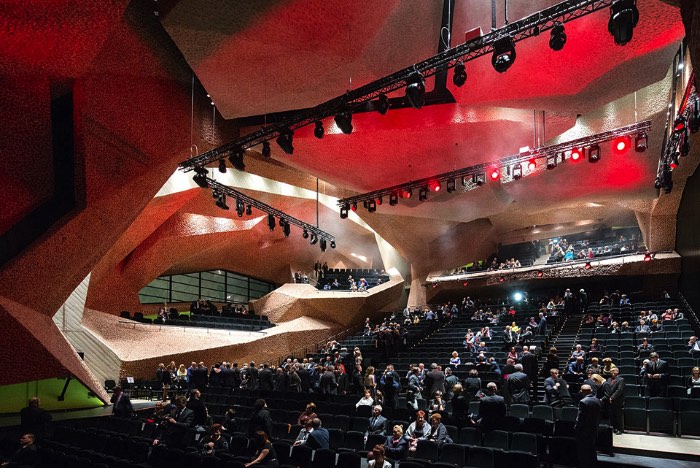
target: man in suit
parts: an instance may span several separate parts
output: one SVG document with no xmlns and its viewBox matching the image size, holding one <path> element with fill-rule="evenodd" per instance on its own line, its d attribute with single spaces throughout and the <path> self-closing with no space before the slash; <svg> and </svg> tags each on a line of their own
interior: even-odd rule
<svg viewBox="0 0 700 468">
<path fill-rule="evenodd" d="M 530 387 L 530 381 L 527 375 L 523 372 L 523 368 L 522 364 L 515 364 L 515 372 L 509 375 L 505 383 L 506 394 L 508 397 L 508 402 L 511 403 L 528 404 L 530 399 L 529 393 Z"/>
<path fill-rule="evenodd" d="M 625 383 L 623 378 L 619 376 L 619 368 L 612 368 L 612 377 L 608 379 L 603 385 L 604 395 L 604 403 L 608 404 L 610 422 L 615 434 L 622 434 L 624 429 L 622 416 L 623 418 L 624 395 Z"/>
<path fill-rule="evenodd" d="M 483 432 L 487 432 L 496 429 L 500 427 L 507 410 L 505 401 L 503 397 L 496 394 L 497 386 L 495 382 L 488 382 L 486 389 L 486 395 L 481 400 L 479 406 L 479 411 L 477 423 Z"/>
<path fill-rule="evenodd" d="M 47 426 L 52 419 L 52 415 L 40 407 L 40 400 L 38 397 L 34 397 L 29 400 L 29 405 L 20 411 L 21 429 L 24 434 L 33 434 L 35 438 L 40 439 L 45 435 Z"/>
<path fill-rule="evenodd" d="M 297 368 L 297 373 L 300 379 L 301 384 L 301 392 L 306 393 L 310 392 L 311 382 L 311 377 L 309 372 L 304 365 L 300 365 L 298 369 Z"/>
<path fill-rule="evenodd" d="M 644 372 L 647 383 L 648 393 L 650 397 L 666 397 L 666 389 L 669 375 L 668 366 L 665 360 L 661 360 L 656 352 L 652 352 L 649 356 L 649 361 L 644 368 Z"/>
<path fill-rule="evenodd" d="M 183 396 L 176 397 L 176 406 L 171 412 L 169 416 L 161 423 L 162 432 L 160 438 L 155 438 L 152 445 L 158 445 L 162 442 L 170 448 L 177 448 L 184 449 L 187 444 L 186 438 L 188 429 L 193 427 L 194 419 L 194 412 L 186 407 L 187 403 L 187 399 Z"/>
<path fill-rule="evenodd" d="M 333 395 L 337 394 L 337 381 L 336 377 L 334 373 L 334 366 L 330 365 L 332 366 L 327 367 L 320 377 L 320 382 L 319 384 L 320 392 L 325 395 Z"/>
<path fill-rule="evenodd" d="M 566 381 L 559 378 L 559 370 L 555 368 L 550 370 L 550 376 L 545 381 L 545 402 L 550 405 L 555 406 L 562 406 L 571 401 L 571 397 L 568 390 L 568 385 Z"/>
<path fill-rule="evenodd" d="M 204 363 L 205 362 L 200 362 L 195 369 L 192 370 L 192 376 L 190 380 L 190 389 L 206 389 L 208 382 L 208 377 L 207 368 Z"/>
<path fill-rule="evenodd" d="M 37 465 L 40 460 L 39 453 L 35 441 L 35 435 L 30 433 L 25 433 L 20 438 L 20 447 L 7 461 L 0 464 L 1 467 L 6 468 L 14 468 L 31 467 Z"/>
<path fill-rule="evenodd" d="M 536 394 L 538 371 L 538 361 L 537 356 L 529 350 L 529 349 L 526 345 L 523 349 L 523 353 L 521 357 L 520 362 L 522 365 L 523 371 L 527 376 L 530 382 L 531 396 L 533 398 Z"/>
<path fill-rule="evenodd" d="M 587 384 L 581 385 L 581 392 L 583 396 L 579 403 L 577 417 L 575 425 L 577 444 L 578 466 L 582 468 L 586 468 L 595 467 L 597 463 L 596 446 L 596 441 L 600 419 L 601 407 L 601 401 L 593 395 L 591 387 Z"/>
<path fill-rule="evenodd" d="M 202 426 L 206 425 L 207 415 L 207 409 L 204 403 L 201 399 L 201 393 L 198 389 L 194 389 L 190 396 L 186 407 L 194 412 L 193 426 Z"/>
<path fill-rule="evenodd" d="M 329 449 L 329 434 L 328 430 L 322 427 L 321 419 L 315 417 L 312 421 L 312 432 L 308 435 L 306 443 L 307 446 L 315 450 L 320 449 Z"/>
<path fill-rule="evenodd" d="M 506 325 L 502 335 L 503 342 L 503 346 L 504 350 L 510 350 L 510 348 L 516 344 L 517 339 L 516 335 L 512 331 L 510 325 Z"/>
<path fill-rule="evenodd" d="M 261 369 L 258 374 L 259 380 L 259 387 L 262 392 L 272 392 L 274 387 L 274 383 L 272 371 L 270 369 L 268 364 L 264 363 Z"/>
<path fill-rule="evenodd" d="M 231 367 L 231 363 L 227 362 L 222 366 L 222 383 L 223 387 L 229 389 L 236 388 L 235 382 L 236 382 L 235 378 L 235 374 Z"/>
<path fill-rule="evenodd" d="M 126 418 L 131 418 L 134 414 L 134 410 L 131 402 L 128 396 L 124 394 L 122 389 L 120 386 L 116 386 L 113 390 L 113 394 L 110 400 L 113 405 L 113 415 L 119 417 Z"/>
<path fill-rule="evenodd" d="M 434 395 L 438 390 L 444 394 L 446 393 L 445 384 L 445 376 L 443 372 L 439 370 L 436 363 L 431 363 L 431 370 L 426 375 L 426 380 L 430 379 L 431 385 L 429 393 L 430 396 Z M 426 384 L 424 388 L 429 388 Z"/>
<path fill-rule="evenodd" d="M 372 414 L 369 419 L 369 425 L 367 430 L 365 433 L 365 439 L 370 435 L 377 434 L 385 436 L 387 432 L 388 428 L 388 419 L 381 415 L 382 410 L 382 406 L 378 405 L 374 405 L 372 409 Z"/>
<path fill-rule="evenodd" d="M 579 356 L 576 360 L 570 363 L 567 369 L 567 374 L 571 374 L 577 376 L 579 383 L 583 381 L 585 377 L 586 373 L 584 358 Z"/>
<path fill-rule="evenodd" d="M 540 312 L 539 315 L 539 322 L 537 328 L 537 335 L 541 337 L 545 337 L 543 336 L 546 335 L 547 327 L 547 321 L 545 315 L 544 317 L 544 313 Z"/>
<path fill-rule="evenodd" d="M 257 390 L 259 387 L 259 374 L 258 370 L 255 366 L 255 362 L 251 361 L 247 370 L 248 384 L 247 389 L 252 390 Z M 272 435 L 268 434 L 268 438 Z"/>
</svg>

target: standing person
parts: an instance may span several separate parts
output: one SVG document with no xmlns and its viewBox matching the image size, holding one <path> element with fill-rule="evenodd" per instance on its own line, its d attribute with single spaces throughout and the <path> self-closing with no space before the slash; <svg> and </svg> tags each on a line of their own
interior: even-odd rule
<svg viewBox="0 0 700 468">
<path fill-rule="evenodd" d="M 552 406 L 560 407 L 570 403 L 571 399 L 568 389 L 568 383 L 563 379 L 559 378 L 559 370 L 553 367 L 550 371 L 550 377 L 544 380 L 545 386 L 545 402 Z"/>
<path fill-rule="evenodd" d="M 523 348 L 523 353 L 520 360 L 523 368 L 523 371 L 527 376 L 530 382 L 531 399 L 535 399 L 536 395 L 538 371 L 538 360 L 536 355 L 532 352 L 531 353 L 527 346 Z M 532 346 L 533 351 L 536 349 Z"/>
<path fill-rule="evenodd" d="M 477 423 L 483 432 L 487 432 L 500 427 L 507 410 L 504 398 L 496 394 L 497 386 L 495 382 L 488 382 L 486 389 L 486 394 L 481 400 L 479 406 L 479 410 Z"/>
<path fill-rule="evenodd" d="M 272 392 L 274 387 L 273 375 L 272 371 L 267 363 L 264 363 L 261 369 L 258 374 L 259 380 L 259 388 L 261 392 Z"/>
<path fill-rule="evenodd" d="M 523 371 L 523 364 L 515 364 L 515 372 L 509 375 L 508 376 L 505 383 L 506 394 L 509 398 L 509 403 L 528 404 L 530 400 L 529 390 L 530 392 L 530 381 L 527 375 Z"/>
<path fill-rule="evenodd" d="M 255 366 L 255 362 L 251 361 L 247 371 L 248 383 L 247 390 L 257 390 L 259 387 L 258 381 L 259 383 L 258 377 L 259 375 L 258 370 Z"/>
<path fill-rule="evenodd" d="M 157 438 L 153 440 L 153 445 L 157 445 L 161 443 L 161 439 L 169 448 L 178 448 L 183 449 L 186 447 L 188 430 L 193 427 L 194 417 L 194 412 L 186 407 L 187 400 L 184 396 L 180 396 L 175 399 L 176 406 L 171 412 L 169 416 L 164 418 L 160 426 L 162 430 L 162 434 Z"/>
<path fill-rule="evenodd" d="M 120 386 L 116 386 L 113 390 L 113 394 L 110 401 L 113 405 L 113 415 L 119 417 L 126 418 L 131 418 L 134 414 L 134 410 L 131 402 L 128 396 L 124 394 Z"/>
<path fill-rule="evenodd" d="M 52 415 L 40 407 L 41 403 L 39 397 L 34 397 L 29 400 L 28 405 L 20 411 L 21 429 L 24 434 L 33 434 L 37 439 L 41 439 L 46 433 L 47 426 L 52 419 Z"/>
<path fill-rule="evenodd" d="M 648 393 L 650 397 L 665 397 L 669 374 L 667 361 L 661 360 L 656 352 L 652 352 L 649 356 L 650 361 L 644 366 L 644 373 L 646 381 L 647 381 Z"/>
<path fill-rule="evenodd" d="M 539 322 L 537 326 L 537 335 L 541 337 L 545 337 L 547 330 L 547 321 L 545 316 L 543 312 L 539 312 Z"/>
<path fill-rule="evenodd" d="M 592 389 L 589 385 L 585 384 L 581 386 L 581 392 L 583 396 L 579 403 L 575 428 L 577 443 L 578 466 L 581 468 L 590 468 L 597 466 L 596 441 L 600 419 L 601 405 L 601 401 L 592 394 Z"/>
<path fill-rule="evenodd" d="M 624 391 L 625 387 L 625 383 L 623 378 L 619 376 L 619 369 L 615 367 L 612 371 L 612 377 L 607 380 L 603 387 L 604 393 L 604 401 L 608 404 L 610 422 L 615 434 L 622 434 L 624 430 L 623 423 Z"/>
<path fill-rule="evenodd" d="M 264 399 L 259 399 L 255 401 L 254 412 L 249 422 L 249 437 L 255 437 L 258 432 L 262 431 L 266 434 L 268 438 L 271 437 L 272 431 L 272 421 L 270 413 L 267 409 L 266 403 Z"/>
</svg>

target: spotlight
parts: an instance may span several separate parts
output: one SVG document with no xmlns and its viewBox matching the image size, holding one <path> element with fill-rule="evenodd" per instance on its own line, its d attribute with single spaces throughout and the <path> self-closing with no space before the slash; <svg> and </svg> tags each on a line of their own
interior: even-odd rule
<svg viewBox="0 0 700 468">
<path fill-rule="evenodd" d="M 381 206 L 383 203 L 383 198 L 384 197 L 380 196 L 375 199 L 377 207 L 378 206 Z"/>
<path fill-rule="evenodd" d="M 586 262 L 584 266 L 585 271 L 586 270 L 590 270 L 592 267 L 591 262 Z"/>
<path fill-rule="evenodd" d="M 384 94 L 381 94 L 375 102 L 375 107 L 378 112 L 382 115 L 384 115 L 388 112 L 389 106 L 390 106 L 388 97 Z"/>
<path fill-rule="evenodd" d="M 368 202 L 367 209 L 369 213 L 372 213 L 376 212 L 376 204 L 375 200 L 371 200 Z"/>
<path fill-rule="evenodd" d="M 433 283 L 432 286 L 433 289 L 437 288 L 438 284 L 437 283 Z"/>
<path fill-rule="evenodd" d="M 325 238 L 321 238 L 319 243 L 320 249 L 323 252 L 325 252 L 327 247 L 327 242 Z"/>
<path fill-rule="evenodd" d="M 419 109 L 423 106 L 425 97 L 425 81 L 421 73 L 415 73 L 407 80 L 406 93 L 406 97 L 411 105 L 414 109 Z"/>
<path fill-rule="evenodd" d="M 646 252 L 643 261 L 645 262 L 649 262 L 653 259 L 654 255 L 652 253 L 648 252 Z"/>
<path fill-rule="evenodd" d="M 571 150 L 570 159 L 575 162 L 576 162 L 581 160 L 583 156 L 583 149 L 579 148 L 574 148 Z"/>
<path fill-rule="evenodd" d="M 514 62 L 516 58 L 515 44 L 511 36 L 507 36 L 495 42 L 493 46 L 494 50 L 492 57 L 492 65 L 497 72 L 502 73 L 508 70 Z"/>
<path fill-rule="evenodd" d="M 331 240 L 330 245 L 331 249 L 335 249 L 336 248 L 336 244 L 335 240 Z"/>
<path fill-rule="evenodd" d="M 522 178 L 522 168 L 521 164 L 517 164 L 513 166 L 512 171 L 512 176 L 513 180 L 518 180 Z"/>
<path fill-rule="evenodd" d="M 303 228 L 302 237 L 305 239 L 307 239 L 309 236 L 308 230 L 305 228 L 304 230 Z"/>
<path fill-rule="evenodd" d="M 398 193 L 394 192 L 392 192 L 389 196 L 389 205 L 392 206 L 396 206 L 398 203 Z"/>
<path fill-rule="evenodd" d="M 485 174 L 483 173 L 477 173 L 472 176 L 472 181 L 475 185 L 480 186 L 482 186 L 485 182 Z"/>
<path fill-rule="evenodd" d="M 238 198 L 236 198 L 236 211 L 239 217 L 242 217 L 245 211 L 245 206 L 243 202 L 243 201 Z"/>
<path fill-rule="evenodd" d="M 562 50 L 567 40 L 567 35 L 566 37 L 564 25 L 560 22 L 556 22 L 553 27 L 551 31 L 551 35 L 549 43 L 550 48 L 555 51 L 559 51 Z"/>
<path fill-rule="evenodd" d="M 229 157 L 229 161 L 234 168 L 240 171 L 245 171 L 245 165 L 243 159 L 244 158 L 242 150 L 238 150 L 231 153 Z"/>
<path fill-rule="evenodd" d="M 531 172 L 535 171 L 537 164 L 536 159 L 530 159 L 528 162 L 528 170 Z"/>
<path fill-rule="evenodd" d="M 348 110 L 346 110 L 336 115 L 334 119 L 337 126 L 344 134 L 348 134 L 352 133 L 353 129 L 352 120 L 352 113 Z"/>
<path fill-rule="evenodd" d="M 495 181 L 499 179 L 501 174 L 500 171 L 500 169 L 496 167 L 495 167 L 491 169 L 489 175 L 491 179 Z"/>
<path fill-rule="evenodd" d="M 218 169 L 220 173 L 226 173 L 227 170 L 226 165 L 225 159 L 220 159 L 218 163 Z"/>
<path fill-rule="evenodd" d="M 686 130 L 686 126 L 687 122 L 684 116 L 680 115 L 675 119 L 674 124 L 674 133 L 680 134 Z"/>
<path fill-rule="evenodd" d="M 504 276 L 500 276 L 499 279 L 499 283 L 501 283 L 505 282 L 505 278 Z"/>
<path fill-rule="evenodd" d="M 467 75 L 464 63 L 460 61 L 455 65 L 454 69 L 453 82 L 455 86 L 460 87 L 464 85 L 467 79 Z"/>
<path fill-rule="evenodd" d="M 282 225 L 282 229 L 284 237 L 287 238 L 289 237 L 290 233 L 290 224 L 285 220 L 284 219 L 284 224 Z M 282 222 L 282 219 L 279 221 Z"/>
<path fill-rule="evenodd" d="M 312 233 L 310 239 L 310 244 L 313 245 L 317 243 L 318 242 L 318 238 L 316 233 Z"/>
<path fill-rule="evenodd" d="M 636 136 L 635 141 L 635 148 L 636 152 L 644 152 L 648 147 L 648 136 L 646 132 L 641 132 Z"/>
<path fill-rule="evenodd" d="M 514 301 L 518 302 L 522 301 L 524 296 L 523 295 L 521 292 L 515 292 L 513 296 Z"/>
<path fill-rule="evenodd" d="M 548 156 L 546 162 L 546 169 L 548 170 L 552 170 L 556 168 L 557 166 L 557 156 L 555 155 L 551 155 L 553 156 Z"/>
<path fill-rule="evenodd" d="M 274 215 L 270 213 L 269 215 L 268 213 L 268 226 L 271 232 L 272 231 L 275 229 L 276 222 L 275 224 L 275 219 Z"/>
<path fill-rule="evenodd" d="M 209 184 L 207 178 L 208 173 L 206 169 L 202 167 L 195 168 L 195 174 L 193 177 L 193 181 L 202 188 L 208 188 Z"/>
<path fill-rule="evenodd" d="M 542 270 L 538 270 L 536 273 L 536 275 L 539 279 L 540 278 L 544 276 L 544 272 Z"/>
<path fill-rule="evenodd" d="M 428 188 L 426 187 L 421 187 L 419 190 L 419 201 L 423 202 L 423 201 L 427 200 L 428 196 Z"/>
<path fill-rule="evenodd" d="M 276 140 L 277 143 L 284 152 L 292 156 L 294 150 L 293 143 L 293 132 L 288 129 L 280 133 Z"/>
<path fill-rule="evenodd" d="M 218 207 L 225 210 L 229 210 L 229 206 L 226 203 L 226 195 L 224 194 L 220 194 L 215 204 Z"/>
<path fill-rule="evenodd" d="M 693 102 L 692 106 L 692 110 L 690 116 L 689 123 L 690 133 L 697 133 L 700 128 L 700 99 L 696 98 Z"/>
<path fill-rule="evenodd" d="M 440 182 L 436 180 L 433 180 L 429 182 L 428 185 L 429 190 L 435 192 L 439 192 L 441 188 L 441 186 Z"/>
<path fill-rule="evenodd" d="M 616 153 L 621 154 L 626 152 L 629 148 L 631 146 L 630 137 L 626 135 L 623 135 L 613 140 L 613 148 Z"/>
<path fill-rule="evenodd" d="M 323 125 L 321 121 L 316 121 L 315 123 L 314 136 L 318 139 L 322 139 L 324 135 L 324 130 Z"/>
<path fill-rule="evenodd" d="M 262 156 L 267 157 L 267 158 L 271 157 L 271 150 L 270 143 L 267 141 L 266 141 L 262 143 L 262 150 L 261 152 Z"/>
<path fill-rule="evenodd" d="M 345 219 L 348 217 L 350 206 L 348 203 L 346 203 L 342 205 L 340 209 L 340 217 L 341 219 Z"/>
<path fill-rule="evenodd" d="M 588 159 L 589 163 L 595 163 L 599 161 L 601 156 L 600 155 L 600 149 L 599 145 L 593 145 L 589 147 L 588 155 Z"/>
<path fill-rule="evenodd" d="M 215 200 L 219 198 L 220 194 L 220 193 L 216 187 L 213 191 L 212 189 L 212 196 Z"/>
<path fill-rule="evenodd" d="M 624 45 L 631 41 L 633 34 L 633 28 L 637 25 L 639 18 L 639 13 L 636 7 L 636 0 L 617 0 L 611 5 L 610 14 L 611 14 L 608 25 L 608 31 L 613 35 L 615 43 L 619 45 Z"/>
<path fill-rule="evenodd" d="M 351 206 L 352 211 L 355 212 L 357 211 L 357 202 L 353 202 Z"/>
<path fill-rule="evenodd" d="M 469 281 L 464 281 L 463 284 L 464 287 L 467 287 L 469 283 L 467 282 Z"/>
<path fill-rule="evenodd" d="M 410 199 L 412 196 L 412 189 L 410 188 L 406 189 L 402 189 L 400 193 L 401 198 Z"/>
<path fill-rule="evenodd" d="M 248 216 L 252 215 L 252 206 L 249 204 L 248 204 L 245 212 Z"/>
<path fill-rule="evenodd" d="M 678 152 L 674 152 L 671 156 L 671 160 L 669 165 L 671 169 L 676 169 L 679 165 L 679 158 L 680 154 Z"/>
<path fill-rule="evenodd" d="M 456 189 L 456 180 L 454 179 L 448 179 L 446 183 L 446 189 L 448 193 L 451 193 L 455 191 Z"/>
</svg>

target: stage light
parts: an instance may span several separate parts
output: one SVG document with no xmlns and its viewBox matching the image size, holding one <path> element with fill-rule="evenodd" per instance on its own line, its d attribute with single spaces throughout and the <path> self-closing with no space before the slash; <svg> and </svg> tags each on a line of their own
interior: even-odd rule
<svg viewBox="0 0 700 468">
<path fill-rule="evenodd" d="M 375 200 L 370 200 L 367 205 L 367 209 L 369 213 L 373 213 L 376 212 L 376 204 Z"/>
<path fill-rule="evenodd" d="M 591 262 L 586 262 L 584 266 L 585 271 L 586 270 L 590 270 L 592 267 Z"/>
<path fill-rule="evenodd" d="M 381 206 L 383 203 L 383 198 L 384 197 L 380 196 L 375 199 L 375 201 L 377 206 Z"/>
<path fill-rule="evenodd" d="M 495 42 L 493 46 L 492 65 L 497 72 L 502 73 L 508 70 L 514 62 L 516 58 L 515 44 L 511 36 L 507 36 Z"/>
<path fill-rule="evenodd" d="M 515 302 L 519 302 L 523 300 L 524 297 L 522 293 L 520 292 L 516 292 L 515 294 L 514 292 L 513 298 Z"/>
<path fill-rule="evenodd" d="M 271 157 L 271 147 L 269 142 L 267 141 L 266 141 L 262 143 L 262 150 L 261 152 L 262 156 L 267 157 L 267 158 Z"/>
<path fill-rule="evenodd" d="M 433 192 L 439 192 L 441 188 L 441 186 L 440 182 L 436 180 L 431 180 L 433 181 L 429 181 L 428 186 L 429 190 Z"/>
<path fill-rule="evenodd" d="M 321 121 L 316 121 L 315 124 L 314 132 L 314 136 L 318 139 L 322 139 L 324 135 L 324 130 L 323 125 Z"/>
<path fill-rule="evenodd" d="M 643 261 L 646 262 L 650 262 L 652 259 L 652 254 L 648 252 L 647 252 L 644 257 Z"/>
<path fill-rule="evenodd" d="M 390 106 L 388 97 L 384 94 L 380 94 L 378 98 L 375 102 L 375 108 L 381 115 L 385 115 L 387 113 Z"/>
<path fill-rule="evenodd" d="M 344 134 L 351 134 L 353 130 L 352 119 L 352 113 L 348 110 L 346 110 L 336 115 L 334 119 L 337 126 Z"/>
<path fill-rule="evenodd" d="M 280 133 L 276 140 L 277 143 L 284 152 L 292 156 L 294 150 L 293 143 L 293 132 L 288 129 Z"/>
<path fill-rule="evenodd" d="M 681 133 L 685 131 L 686 129 L 687 122 L 684 116 L 680 115 L 675 119 L 674 124 L 674 133 L 680 134 Z"/>
<path fill-rule="evenodd" d="M 505 278 L 504 276 L 500 276 L 499 279 L 499 283 L 501 283 L 505 282 Z"/>
<path fill-rule="evenodd" d="M 246 208 L 246 215 L 250 216 L 251 214 L 252 216 L 252 207 L 249 203 Z"/>
<path fill-rule="evenodd" d="M 631 41 L 633 34 L 633 28 L 637 25 L 639 18 L 639 13 L 636 7 L 636 0 L 617 0 L 611 5 L 610 12 L 610 17 L 608 25 L 609 32 L 613 35 L 615 43 L 619 45 L 624 45 Z"/>
<path fill-rule="evenodd" d="M 310 244 L 313 245 L 317 243 L 318 242 L 318 238 L 316 233 L 312 233 L 310 239 Z"/>
<path fill-rule="evenodd" d="M 588 155 L 588 159 L 589 163 L 595 163 L 599 161 L 601 156 L 600 155 L 600 149 L 599 145 L 593 145 L 589 147 Z"/>
<path fill-rule="evenodd" d="M 245 211 L 245 206 L 242 200 L 239 199 L 241 198 L 236 198 L 236 211 L 239 217 L 242 217 Z"/>
<path fill-rule="evenodd" d="M 641 132 L 636 136 L 635 141 L 635 148 L 636 152 L 644 152 L 648 147 L 648 136 L 646 132 Z"/>
<path fill-rule="evenodd" d="M 207 178 L 208 172 L 204 167 L 195 168 L 195 174 L 193 177 L 193 181 L 202 188 L 208 188 L 209 184 Z"/>
<path fill-rule="evenodd" d="M 340 217 L 341 219 L 345 219 L 348 217 L 349 213 L 350 205 L 347 203 L 346 203 L 342 205 L 340 209 Z"/>
<path fill-rule="evenodd" d="M 622 136 L 618 137 L 613 140 L 613 148 L 616 153 L 619 154 L 625 153 L 631 146 L 630 138 L 627 134 Z"/>
<path fill-rule="evenodd" d="M 309 238 L 309 234 L 307 229 L 305 228 L 304 228 L 302 233 L 302 237 L 305 239 Z"/>
<path fill-rule="evenodd" d="M 319 243 L 320 249 L 323 252 L 325 252 L 327 247 L 327 242 L 325 238 L 321 238 Z"/>
<path fill-rule="evenodd" d="M 536 275 L 539 279 L 540 278 L 544 276 L 544 272 L 542 270 L 538 270 L 536 273 Z"/>
<path fill-rule="evenodd" d="M 467 79 L 467 75 L 464 63 L 460 61 L 454 66 L 453 82 L 455 86 L 460 87 L 464 85 Z"/>
<path fill-rule="evenodd" d="M 229 206 L 226 203 L 226 195 L 224 194 L 220 194 L 215 203 L 216 206 L 220 208 L 225 210 L 229 210 Z"/>
<path fill-rule="evenodd" d="M 512 171 L 512 176 L 513 180 L 518 180 L 522 178 L 522 168 L 521 164 L 517 164 L 513 166 Z"/>
<path fill-rule="evenodd" d="M 499 179 L 501 174 L 499 168 L 498 168 L 495 167 L 490 169 L 489 175 L 492 180 L 494 180 L 494 181 Z"/>
<path fill-rule="evenodd" d="M 400 193 L 401 198 L 410 199 L 412 196 L 412 189 L 410 188 L 406 189 L 402 189 Z"/>
<path fill-rule="evenodd" d="M 242 150 L 238 150 L 231 153 L 229 157 L 229 161 L 234 168 L 240 171 L 245 171 L 245 165 L 243 159 L 244 158 Z"/>
<path fill-rule="evenodd" d="M 427 200 L 428 196 L 428 188 L 426 187 L 421 187 L 419 190 L 419 201 L 423 202 L 423 201 Z"/>
<path fill-rule="evenodd" d="M 392 192 L 389 196 L 389 205 L 392 206 L 396 206 L 398 203 L 398 195 L 396 192 Z"/>
<path fill-rule="evenodd" d="M 330 245 L 331 249 L 335 249 L 336 248 L 336 244 L 335 240 L 331 240 Z"/>
<path fill-rule="evenodd" d="M 415 73 L 407 80 L 406 93 L 406 97 L 413 108 L 420 109 L 424 105 L 425 93 L 425 81 L 421 73 Z"/>
<path fill-rule="evenodd" d="M 437 283 L 433 283 L 432 286 L 433 289 L 437 288 L 438 284 L 437 286 Z"/>
<path fill-rule="evenodd" d="M 218 163 L 218 169 L 220 173 L 226 173 L 227 169 L 225 159 L 220 159 Z"/>
<path fill-rule="evenodd" d="M 284 219 L 284 223 L 282 226 L 282 230 L 285 238 L 288 238 L 290 234 L 290 224 L 285 220 Z M 280 221 L 281 224 L 282 220 L 282 218 Z"/>
<path fill-rule="evenodd" d="M 531 172 L 535 171 L 537 164 L 536 159 L 530 159 L 528 162 L 528 170 Z"/>
<path fill-rule="evenodd" d="M 358 211 L 357 210 L 357 202 L 353 202 L 351 206 L 351 210 L 354 212 Z"/>
<path fill-rule="evenodd" d="M 455 191 L 456 189 L 456 180 L 454 179 L 448 179 L 446 183 L 446 189 L 448 193 L 451 193 Z"/>
<path fill-rule="evenodd" d="M 467 282 L 469 281 L 464 281 L 463 284 L 464 287 L 467 287 L 469 283 Z"/>
<path fill-rule="evenodd" d="M 480 186 L 482 186 L 485 182 L 485 174 L 483 173 L 477 173 L 472 176 L 472 181 L 475 185 Z"/>
<path fill-rule="evenodd" d="M 557 166 L 557 155 L 551 155 L 553 156 L 548 156 L 546 162 L 546 169 L 548 170 L 552 170 L 556 168 Z"/>
<path fill-rule="evenodd" d="M 572 161 L 577 162 L 581 160 L 583 156 L 583 150 L 579 148 L 573 148 L 571 151 L 570 158 Z"/>
<path fill-rule="evenodd" d="M 275 219 L 274 215 L 270 213 L 269 215 L 268 213 L 268 226 L 271 232 L 272 231 L 273 231 L 275 227 Z"/>
<path fill-rule="evenodd" d="M 670 167 L 672 169 L 676 169 L 679 165 L 679 158 L 680 154 L 678 152 L 674 152 L 671 156 Z"/>
<path fill-rule="evenodd" d="M 565 29 L 563 24 L 559 22 L 555 22 L 551 31 L 551 35 L 549 43 L 551 50 L 558 51 L 562 50 L 567 40 L 567 37 L 565 33 Z"/>
</svg>

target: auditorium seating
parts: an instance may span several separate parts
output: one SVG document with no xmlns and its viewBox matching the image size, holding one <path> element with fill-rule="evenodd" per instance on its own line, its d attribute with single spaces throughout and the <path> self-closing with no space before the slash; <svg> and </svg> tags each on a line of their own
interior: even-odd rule
<svg viewBox="0 0 700 468">
<path fill-rule="evenodd" d="M 245 331 L 260 331 L 275 326 L 269 320 L 267 316 L 245 315 L 238 315 L 229 317 L 214 315 L 189 315 L 183 314 L 165 321 L 160 318 L 153 319 L 145 318 L 142 313 L 138 312 L 134 314 L 133 320 L 143 323 L 172 326 L 199 327 L 218 329 L 236 330 Z"/>
<path fill-rule="evenodd" d="M 323 289 L 327 284 L 330 290 L 345 291 L 350 290 L 350 284 L 349 277 L 352 277 L 356 283 L 361 278 L 366 278 L 368 285 L 368 289 L 382 283 L 386 283 L 390 280 L 390 276 L 382 270 L 370 269 L 356 269 L 330 268 L 325 272 L 321 273 L 317 283 L 317 289 Z M 331 287 L 332 283 L 337 279 L 340 287 Z"/>
</svg>

